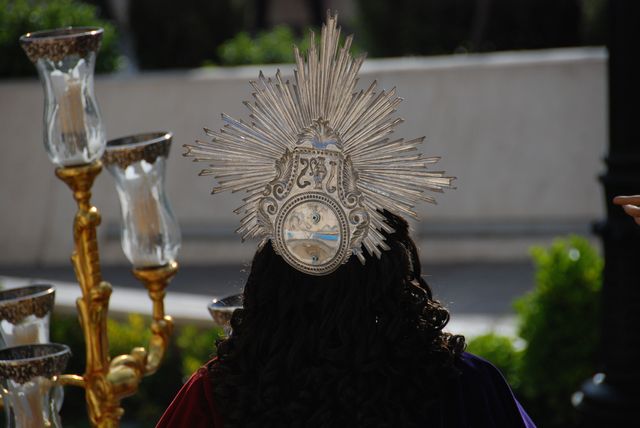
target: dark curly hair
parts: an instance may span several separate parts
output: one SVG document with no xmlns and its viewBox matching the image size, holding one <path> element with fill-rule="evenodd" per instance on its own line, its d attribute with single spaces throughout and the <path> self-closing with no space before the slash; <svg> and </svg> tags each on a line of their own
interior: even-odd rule
<svg viewBox="0 0 640 428">
<path fill-rule="evenodd" d="M 235 311 L 231 320 L 233 335 L 218 344 L 218 360 L 209 366 L 216 403 L 226 427 L 331 427 L 354 426 L 363 427 L 430 426 L 429 422 L 438 422 L 441 405 L 439 401 L 448 379 L 457 375 L 453 360 L 465 349 L 464 337 L 441 332 L 449 319 L 449 312 L 433 299 L 431 290 L 422 277 L 416 246 L 408 234 L 408 224 L 398 216 L 385 212 L 385 216 L 395 232 L 386 235 L 390 250 L 384 251 L 379 261 L 368 255 L 365 266 L 354 257 L 332 274 L 318 277 L 304 274 L 291 267 L 275 253 L 270 241 L 256 252 L 244 292 L 244 308 Z"/>
</svg>

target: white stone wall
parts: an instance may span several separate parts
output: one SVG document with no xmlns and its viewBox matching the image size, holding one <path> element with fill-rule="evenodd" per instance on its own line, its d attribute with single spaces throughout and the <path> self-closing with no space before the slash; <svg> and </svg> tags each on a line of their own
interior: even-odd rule
<svg viewBox="0 0 640 428">
<path fill-rule="evenodd" d="M 603 214 L 603 199 L 596 176 L 604 170 L 602 159 L 606 149 L 606 52 L 598 47 L 480 55 L 372 60 L 366 62 L 360 79 L 363 86 L 376 78 L 383 88 L 397 87 L 398 94 L 405 99 L 397 113 L 406 120 L 396 133 L 407 138 L 427 135 L 424 152 L 443 157 L 439 167 L 458 177 L 457 189 L 438 196 L 439 206 L 420 207 L 422 222 L 415 225 L 426 259 L 446 261 L 525 258 L 530 243 L 546 243 L 553 235 L 573 231 L 588 231 L 588 224 Z M 248 80 L 257 77 L 258 67 L 143 74 L 132 77 L 105 76 L 96 78 L 96 91 L 109 138 L 153 130 L 171 130 L 174 134 L 174 145 L 167 176 L 168 194 L 186 234 L 180 259 L 196 263 L 218 263 L 248 260 L 256 245 L 250 243 L 241 245 L 231 234 L 238 220 L 231 211 L 239 202 L 239 195 L 208 196 L 212 183 L 195 175 L 200 167 L 182 158 L 182 144 L 204 137 L 202 127 L 220 127 L 220 112 L 242 117 L 246 113 L 240 101 L 250 99 Z M 0 80 L 0 264 L 66 264 L 72 245 L 71 226 L 75 209 L 69 190 L 55 176 L 42 143 L 42 88 L 35 80 Z M 105 172 L 98 178 L 94 191 L 94 202 L 104 216 L 100 231 L 102 258 L 105 263 L 126 263 L 117 241 L 118 205 L 111 177 Z M 264 66 L 265 75 L 273 75 L 276 67 Z M 282 65 L 283 72 L 290 73 L 292 65 Z"/>
</svg>

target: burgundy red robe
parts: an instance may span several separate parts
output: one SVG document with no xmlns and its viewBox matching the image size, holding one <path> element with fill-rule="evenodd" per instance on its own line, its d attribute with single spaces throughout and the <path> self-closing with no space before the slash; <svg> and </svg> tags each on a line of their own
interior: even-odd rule
<svg viewBox="0 0 640 428">
<path fill-rule="evenodd" d="M 471 354 L 465 352 L 456 364 L 462 374 L 448 386 L 442 405 L 441 417 L 430 426 L 446 428 L 535 428 L 535 425 L 514 396 L 510 388 L 499 371 L 489 362 Z M 206 366 L 199 369 L 180 390 L 159 421 L 156 428 L 223 428 L 223 422 L 214 399 L 208 370 Z"/>
</svg>

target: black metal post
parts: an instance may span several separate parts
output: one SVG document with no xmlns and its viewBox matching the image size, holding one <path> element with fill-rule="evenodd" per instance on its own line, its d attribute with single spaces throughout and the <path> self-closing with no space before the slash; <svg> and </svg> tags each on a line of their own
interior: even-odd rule
<svg viewBox="0 0 640 428">
<path fill-rule="evenodd" d="M 584 425 L 591 427 L 623 427 L 640 426 L 640 418 L 636 415 L 640 408 L 640 227 L 618 207 L 610 202 L 615 195 L 640 195 L 640 0 L 608 0 L 609 28 L 607 45 L 609 54 L 608 70 L 609 76 L 609 152 L 606 158 L 607 172 L 600 178 L 604 188 L 607 219 L 595 229 L 602 239 L 605 261 L 603 292 L 603 321 L 601 359 L 602 372 L 585 382 L 578 397 L 577 406 L 584 416 Z"/>
</svg>

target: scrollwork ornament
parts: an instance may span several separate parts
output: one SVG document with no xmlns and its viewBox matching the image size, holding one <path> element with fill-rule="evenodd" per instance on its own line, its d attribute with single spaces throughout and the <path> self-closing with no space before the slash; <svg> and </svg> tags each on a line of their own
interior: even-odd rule
<svg viewBox="0 0 640 428">
<path fill-rule="evenodd" d="M 358 203 L 361 195 L 355 184 L 356 174 L 351 163 L 347 157 L 342 164 L 341 174 L 339 179 L 340 183 L 339 189 L 340 191 L 340 197 L 343 201 L 346 207 L 350 209 L 354 208 Z"/>
<path fill-rule="evenodd" d="M 271 218 L 277 214 L 278 210 L 278 202 L 272 197 L 267 197 L 262 199 L 259 205 L 258 210 L 258 223 L 263 229 L 265 233 L 272 234 L 273 228 L 273 223 Z"/>
<path fill-rule="evenodd" d="M 280 200 L 284 199 L 289 192 L 292 186 L 293 162 L 293 155 L 288 149 L 281 159 L 276 162 L 276 168 L 277 174 L 276 178 L 272 181 L 271 186 L 275 197 Z"/>
<path fill-rule="evenodd" d="M 336 192 L 337 188 L 337 187 L 334 182 L 334 178 L 336 177 L 337 162 L 333 160 L 332 159 L 329 163 L 330 167 L 330 174 L 328 179 L 326 183 L 326 191 L 330 194 Z"/>
<path fill-rule="evenodd" d="M 351 238 L 352 244 L 352 248 L 356 249 L 360 248 L 367 229 L 369 225 L 369 215 L 365 209 L 356 209 L 351 211 L 349 215 L 349 220 L 352 226 L 354 231 Z"/>
</svg>

